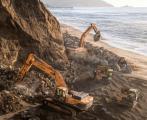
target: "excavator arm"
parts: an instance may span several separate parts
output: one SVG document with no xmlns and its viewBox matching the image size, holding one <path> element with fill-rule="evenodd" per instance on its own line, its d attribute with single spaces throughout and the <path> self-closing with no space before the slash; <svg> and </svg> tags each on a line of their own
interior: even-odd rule
<svg viewBox="0 0 147 120">
<path fill-rule="evenodd" d="M 98 28 L 97 30 L 96 24 L 92 23 L 85 31 L 81 36 L 80 40 L 79 47 L 84 47 L 84 42 L 85 38 L 89 32 L 93 29 L 96 34 L 98 33 Z"/>
<path fill-rule="evenodd" d="M 59 87 L 67 87 L 67 86 L 62 76 L 59 71 L 56 70 L 51 66 L 42 60 L 38 58 L 38 57 L 31 53 L 31 55 L 30 53 L 25 63 L 21 69 L 19 73 L 19 81 L 23 80 L 23 79 L 26 74 L 30 69 L 33 65 L 34 66 L 41 70 L 50 76 L 55 79 L 56 86 Z"/>
</svg>

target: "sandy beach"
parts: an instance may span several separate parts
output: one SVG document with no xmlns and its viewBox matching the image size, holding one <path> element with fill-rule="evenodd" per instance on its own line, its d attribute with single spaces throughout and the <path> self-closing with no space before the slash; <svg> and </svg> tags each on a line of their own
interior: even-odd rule
<svg viewBox="0 0 147 120">
<path fill-rule="evenodd" d="M 143 79 L 147 79 L 147 56 L 146 56 L 139 54 L 129 51 L 113 47 L 106 43 L 104 39 L 102 39 L 102 40 L 98 42 L 94 42 L 93 40 L 93 36 L 94 35 L 90 34 L 86 37 L 86 42 L 89 42 L 95 46 L 103 47 L 116 54 L 121 57 L 125 57 L 128 62 L 132 65 L 133 71 L 131 75 L 135 77 L 137 77 Z M 73 27 L 62 23 L 61 28 L 63 33 L 67 31 L 68 33 L 72 35 L 80 38 L 80 37 L 82 33 L 83 32 L 78 29 Z"/>
</svg>

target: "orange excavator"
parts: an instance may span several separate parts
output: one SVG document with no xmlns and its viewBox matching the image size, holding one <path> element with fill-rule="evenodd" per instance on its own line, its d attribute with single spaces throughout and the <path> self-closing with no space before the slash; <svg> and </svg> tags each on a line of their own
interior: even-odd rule
<svg viewBox="0 0 147 120">
<path fill-rule="evenodd" d="M 86 37 L 92 29 L 93 29 L 96 34 L 94 36 L 94 41 L 99 41 L 100 39 L 100 35 L 101 37 L 100 33 L 101 32 L 97 29 L 96 24 L 92 23 L 91 24 L 85 31 L 81 36 L 80 40 L 79 47 L 84 47 L 84 42 L 86 41 L 84 41 Z"/>
<path fill-rule="evenodd" d="M 91 96 L 88 95 L 90 94 L 83 92 L 79 92 L 71 90 L 69 90 L 65 81 L 59 71 L 55 70 L 53 67 L 42 60 L 35 55 L 31 53 L 28 57 L 24 64 L 19 73 L 19 81 L 22 81 L 25 76 L 32 66 L 34 66 L 41 70 L 45 73 L 47 74 L 55 80 L 56 89 L 55 95 L 54 93 L 53 97 L 47 98 L 42 102 L 47 105 L 49 105 L 48 106 L 57 110 L 61 112 L 63 112 L 69 114 L 76 115 L 74 114 L 78 111 L 84 111 L 91 107 L 93 103 L 93 97 Z"/>
<path fill-rule="evenodd" d="M 91 24 L 85 31 L 84 33 L 83 31 L 83 34 L 81 36 L 78 48 L 74 49 L 76 48 L 68 48 L 66 49 L 67 53 L 67 56 L 68 54 L 69 58 L 72 58 L 74 56 L 85 56 L 83 55 L 87 54 L 87 49 L 84 48 L 85 40 L 86 36 L 88 35 L 91 30 L 95 30 L 93 31 L 97 34 L 94 35 L 94 41 L 99 41 L 101 36 L 100 31 L 97 29 L 96 24 L 92 23 Z"/>
</svg>

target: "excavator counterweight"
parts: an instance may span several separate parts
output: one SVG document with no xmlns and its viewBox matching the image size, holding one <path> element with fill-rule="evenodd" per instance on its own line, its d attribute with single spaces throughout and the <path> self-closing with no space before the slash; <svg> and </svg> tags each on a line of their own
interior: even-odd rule
<svg viewBox="0 0 147 120">
<path fill-rule="evenodd" d="M 68 113 L 72 113 L 72 114 L 76 112 L 77 110 L 80 111 L 86 110 L 92 106 L 93 102 L 93 97 L 88 95 L 88 93 L 73 91 L 69 90 L 64 79 L 60 73 L 60 72 L 54 69 L 53 67 L 42 60 L 35 55 L 31 53 L 28 57 L 20 71 L 18 76 L 18 80 L 21 81 L 22 81 L 25 76 L 32 66 L 34 66 L 50 76 L 55 80 L 56 88 L 55 93 L 51 98 L 47 98 L 42 102 L 44 103 L 50 107 L 51 107 L 59 111 L 65 112 Z"/>
</svg>

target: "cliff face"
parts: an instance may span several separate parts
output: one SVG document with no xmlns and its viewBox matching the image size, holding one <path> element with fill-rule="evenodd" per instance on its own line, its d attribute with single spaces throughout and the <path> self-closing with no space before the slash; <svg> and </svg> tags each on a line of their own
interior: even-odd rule
<svg viewBox="0 0 147 120">
<path fill-rule="evenodd" d="M 14 65 L 16 61 L 22 62 L 26 58 L 28 53 L 32 52 L 36 54 L 40 57 L 47 61 L 49 63 L 53 65 L 64 65 L 68 61 L 66 56 L 65 51 L 62 34 L 61 35 L 60 27 L 59 23 L 53 15 L 49 12 L 47 10 L 44 6 L 40 1 L 41 0 L 0 0 L 0 64 L 8 66 L 9 65 Z"/>
</svg>

